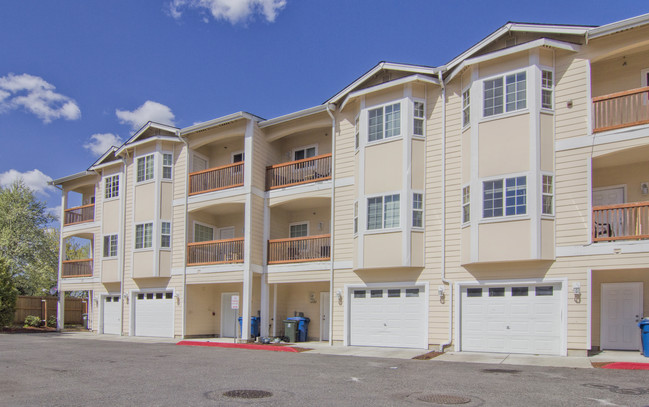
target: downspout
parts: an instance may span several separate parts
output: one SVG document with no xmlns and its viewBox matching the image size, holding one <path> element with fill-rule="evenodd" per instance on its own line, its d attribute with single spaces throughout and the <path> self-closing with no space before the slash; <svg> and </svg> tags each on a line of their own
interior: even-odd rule
<svg viewBox="0 0 649 407">
<path fill-rule="evenodd" d="M 183 254 L 183 302 L 182 325 L 182 330 L 181 334 L 183 339 L 185 338 L 186 328 L 186 316 L 187 294 L 187 277 L 186 273 L 187 269 L 187 255 L 188 225 L 188 212 L 189 176 L 190 154 L 188 141 L 180 135 L 180 129 L 175 132 L 179 138 L 185 145 L 187 153 L 185 169 L 186 168 L 185 192 L 184 213 L 185 218 L 184 225 L 185 233 L 184 231 Z"/>
<path fill-rule="evenodd" d="M 446 89 L 443 76 L 441 69 L 438 73 L 439 80 L 442 91 L 442 159 L 441 182 L 442 188 L 441 197 L 442 201 L 441 216 L 441 277 L 442 282 L 449 285 L 449 325 L 448 338 L 447 342 L 440 344 L 440 351 L 443 351 L 445 347 L 452 343 L 453 335 L 453 288 L 450 281 L 446 277 L 446 270 L 445 265 L 446 255 L 445 251 L 446 241 Z"/>
<path fill-rule="evenodd" d="M 330 285 L 329 316 L 329 345 L 333 347 L 333 311 L 334 295 L 333 291 L 334 283 L 334 246 L 335 224 L 334 220 L 335 214 L 335 168 L 336 146 L 335 127 L 336 121 L 332 111 L 331 104 L 326 104 L 326 110 L 332 121 L 332 129 L 331 133 L 332 141 L 331 178 L 332 184 L 331 191 L 330 214 Z"/>
</svg>

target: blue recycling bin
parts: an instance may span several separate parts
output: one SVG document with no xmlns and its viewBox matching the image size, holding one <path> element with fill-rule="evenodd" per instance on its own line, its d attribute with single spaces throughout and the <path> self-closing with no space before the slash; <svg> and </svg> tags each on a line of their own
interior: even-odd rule
<svg viewBox="0 0 649 407">
<path fill-rule="evenodd" d="M 308 326 L 310 319 L 306 317 L 289 317 L 291 318 L 287 318 L 287 320 L 291 321 L 295 321 L 298 322 L 298 328 L 297 326 L 298 336 L 297 341 L 302 342 L 307 342 Z"/>
<path fill-rule="evenodd" d="M 260 335 L 260 317 L 256 316 L 252 316 L 251 318 L 250 333 L 251 337 L 259 337 Z M 240 337 L 242 337 L 242 317 L 238 318 L 240 329 Z"/>
<path fill-rule="evenodd" d="M 644 357 L 649 357 L 649 318 L 644 318 L 646 319 L 641 320 L 638 324 L 641 330 L 642 349 Z"/>
</svg>

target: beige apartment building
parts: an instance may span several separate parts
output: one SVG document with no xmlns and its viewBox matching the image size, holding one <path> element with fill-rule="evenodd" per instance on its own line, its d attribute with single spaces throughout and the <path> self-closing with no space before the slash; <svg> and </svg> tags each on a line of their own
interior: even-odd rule
<svg viewBox="0 0 649 407">
<path fill-rule="evenodd" d="M 52 182 L 62 188 L 62 232 L 59 292 L 88 291 L 90 329 L 101 334 L 177 337 L 251 337 L 250 324 L 244 323 L 240 335 L 236 318 L 260 317 L 261 336 L 282 336 L 284 320 L 301 312 L 310 319 L 308 340 L 340 342 L 347 345 L 562 355 L 583 354 L 592 349 L 639 349 L 641 339 L 635 322 L 649 311 L 649 201 L 649 14 L 599 27 L 508 23 L 445 65 L 433 67 L 381 62 L 323 104 L 267 120 L 243 111 L 182 129 L 149 122 L 121 146 L 110 149 L 87 170 Z M 65 242 L 84 238 L 92 247 L 90 259 L 65 259 Z"/>
</svg>

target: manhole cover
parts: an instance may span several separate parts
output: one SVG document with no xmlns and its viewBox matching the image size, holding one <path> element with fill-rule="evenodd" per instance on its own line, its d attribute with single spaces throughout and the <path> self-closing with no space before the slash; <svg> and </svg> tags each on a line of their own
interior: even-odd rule
<svg viewBox="0 0 649 407">
<path fill-rule="evenodd" d="M 258 390 L 231 390 L 223 393 L 223 397 L 224 396 L 232 398 L 255 399 L 271 397 L 274 394 L 268 391 Z"/>
<path fill-rule="evenodd" d="M 483 369 L 482 372 L 487 373 L 504 373 L 513 374 L 520 373 L 520 370 L 506 369 Z"/>
<path fill-rule="evenodd" d="M 452 395 L 438 394 L 426 394 L 418 396 L 417 395 L 417 399 L 424 402 L 439 404 L 447 405 L 466 404 L 472 401 L 470 398 L 466 397 Z"/>
</svg>

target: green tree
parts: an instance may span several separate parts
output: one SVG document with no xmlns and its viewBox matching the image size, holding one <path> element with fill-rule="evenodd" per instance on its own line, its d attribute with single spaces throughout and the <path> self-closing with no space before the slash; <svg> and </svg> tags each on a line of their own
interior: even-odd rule
<svg viewBox="0 0 649 407">
<path fill-rule="evenodd" d="M 20 295 L 41 295 L 45 294 L 43 290 L 49 291 L 52 287 L 52 278 L 56 279 L 58 260 L 58 234 L 47 227 L 55 218 L 46 211 L 46 203 L 36 199 L 32 190 L 25 185 L 20 179 L 8 187 L 0 188 L 0 258 L 4 259 L 6 267 Z"/>
<path fill-rule="evenodd" d="M 6 260 L 0 258 L 0 328 L 10 325 L 13 321 L 17 296 L 17 290 L 14 286 L 12 277 L 9 271 Z"/>
</svg>

